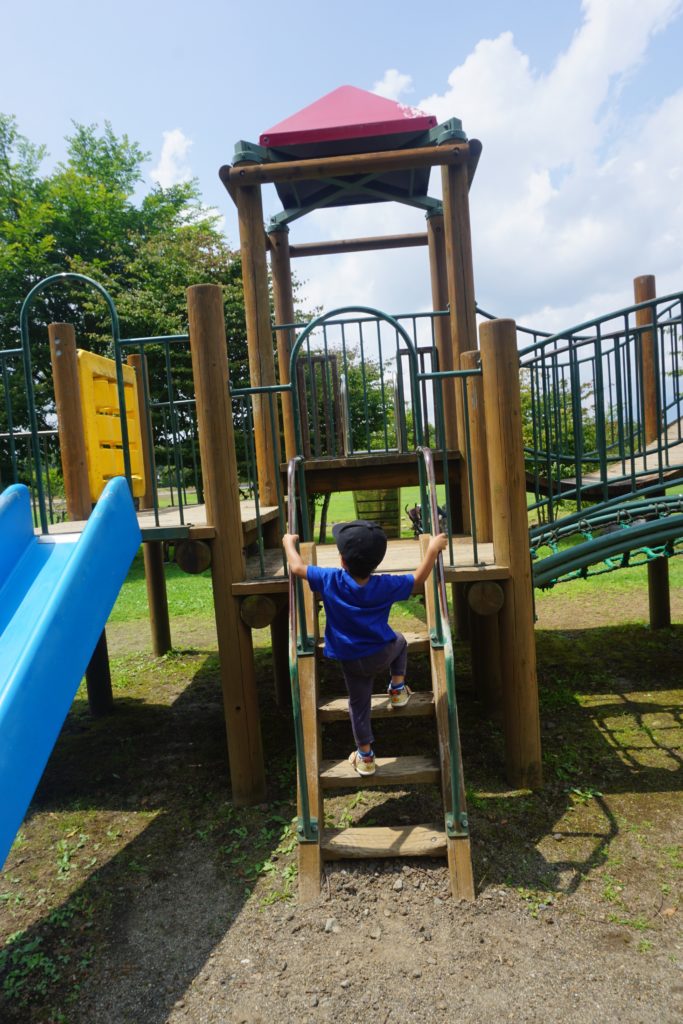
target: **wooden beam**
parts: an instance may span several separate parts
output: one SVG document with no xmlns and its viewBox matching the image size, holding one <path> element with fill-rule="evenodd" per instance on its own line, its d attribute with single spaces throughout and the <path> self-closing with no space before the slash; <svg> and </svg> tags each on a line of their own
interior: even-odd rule
<svg viewBox="0 0 683 1024">
<path fill-rule="evenodd" d="M 250 380 L 252 386 L 272 385 L 276 383 L 273 343 L 270 315 L 270 302 L 263 222 L 261 191 L 257 184 L 235 190 L 238 213 Z M 276 396 L 254 395 L 252 399 L 257 470 L 260 501 L 266 505 L 277 505 L 276 467 L 279 463 L 279 431 Z M 273 413 L 271 417 L 271 398 Z"/>
<path fill-rule="evenodd" d="M 232 595 L 232 584 L 245 578 L 245 569 L 241 530 L 234 527 L 241 519 L 237 467 L 231 403 L 228 391 L 228 360 L 221 287 L 211 284 L 190 286 L 187 293 L 190 341 L 207 520 L 216 529 L 212 545 L 212 580 L 233 799 L 236 804 L 258 803 L 265 797 L 265 775 L 251 633 L 240 617 L 238 599 Z"/>
<path fill-rule="evenodd" d="M 424 246 L 428 244 L 428 236 L 426 232 L 395 235 L 315 242 L 290 245 L 289 249 L 290 257 L 295 258 L 367 251 L 373 251 Z"/>
<path fill-rule="evenodd" d="M 504 584 L 505 600 L 500 613 L 501 647 L 507 773 L 510 783 L 519 788 L 537 788 L 542 780 L 540 728 L 533 609 L 533 593 L 529 544 L 519 376 L 519 359 L 516 340 L 516 326 L 514 320 L 496 320 L 483 323 L 480 328 L 486 430 L 488 441 L 494 553 L 497 562 L 510 567 L 510 579 Z"/>
<path fill-rule="evenodd" d="M 469 158 L 469 145 L 466 141 L 435 146 L 364 153 L 261 164 L 240 164 L 235 166 L 225 165 L 220 168 L 219 175 L 225 186 L 257 185 L 287 181 L 304 181 L 337 177 L 359 174 L 366 175 L 438 165 L 464 165 L 466 172 Z"/>
<path fill-rule="evenodd" d="M 444 222 L 443 214 L 434 214 L 427 218 L 432 307 L 436 311 L 448 310 L 449 300 Z M 448 448 L 458 449 L 455 380 L 435 382 L 435 388 L 441 387 L 443 398 L 445 435 Z M 441 316 L 434 319 L 434 330 L 438 359 L 438 369 L 444 371 L 456 369 L 453 363 L 450 324 L 450 317 Z"/>
<path fill-rule="evenodd" d="M 148 419 L 147 412 L 150 400 L 149 394 L 145 392 L 145 379 L 149 380 L 143 369 L 143 365 L 146 369 L 146 355 L 138 353 L 128 355 L 126 362 L 134 369 L 136 375 L 138 411 L 141 431 L 145 492 L 138 500 L 138 508 L 142 510 L 154 508 L 153 495 L 153 481 L 155 473 L 155 462 L 153 441 L 148 432 Z"/>
<path fill-rule="evenodd" d="M 295 321 L 289 239 L 289 229 L 285 226 L 269 234 L 271 271 L 273 290 L 275 324 L 291 324 Z M 281 384 L 290 384 L 290 356 L 296 333 L 293 329 L 281 329 L 276 332 L 278 358 L 279 380 Z M 285 451 L 287 462 L 297 454 L 296 436 L 291 392 L 281 396 Z"/>
</svg>

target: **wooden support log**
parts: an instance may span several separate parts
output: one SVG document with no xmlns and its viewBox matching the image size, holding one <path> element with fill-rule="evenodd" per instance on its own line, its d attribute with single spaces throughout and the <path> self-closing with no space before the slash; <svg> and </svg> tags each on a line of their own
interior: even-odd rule
<svg viewBox="0 0 683 1024">
<path fill-rule="evenodd" d="M 657 371 L 656 330 L 642 332 L 640 341 L 645 443 L 649 444 L 659 438 L 662 431 L 660 393 L 660 388 Z M 668 628 L 671 624 L 670 589 L 668 559 L 664 558 L 647 562 L 648 573 L 649 615 L 651 629 Z M 634 296 L 636 304 L 656 298 L 656 281 L 654 275 L 643 275 L 634 279 Z M 639 328 L 653 324 L 653 309 L 647 308 L 636 312 L 636 322 Z"/>
<path fill-rule="evenodd" d="M 502 587 L 494 581 L 482 581 L 471 584 L 468 588 L 467 600 L 470 607 L 478 615 L 487 617 L 498 613 L 504 604 L 504 595 Z"/>
<path fill-rule="evenodd" d="M 283 161 L 274 163 L 225 165 L 220 168 L 219 175 L 226 188 L 245 185 L 252 186 L 285 181 L 306 181 L 352 175 L 380 174 L 387 171 L 402 170 L 441 165 L 464 165 L 467 178 L 467 162 L 469 158 L 469 146 L 466 141 L 435 146 L 323 157 L 300 160 Z"/>
<path fill-rule="evenodd" d="M 262 202 L 260 188 L 255 185 L 236 189 L 242 264 L 242 270 L 250 381 L 252 386 L 267 386 L 276 384 L 273 343 L 270 316 L 270 302 L 263 222 Z M 276 396 L 254 395 L 252 399 L 254 436 L 260 502 L 271 507 L 277 504 L 276 469 L 280 462 L 279 439 L 279 421 Z"/>
<path fill-rule="evenodd" d="M 277 612 L 277 605 L 273 599 L 265 595 L 252 595 L 242 599 L 240 607 L 240 615 L 243 621 L 252 629 L 262 629 L 272 624 Z"/>
<path fill-rule="evenodd" d="M 219 285 L 195 285 L 187 291 L 191 352 L 197 406 L 198 426 L 207 518 L 215 530 L 212 546 L 212 579 L 233 799 L 237 805 L 262 801 L 265 795 L 265 775 L 251 632 L 239 615 L 239 601 L 232 594 L 232 584 L 245 578 L 242 531 L 234 527 L 241 522 L 237 465 L 231 405 L 228 392 L 228 363 L 222 293 Z"/>
<path fill-rule="evenodd" d="M 284 225 L 281 229 L 269 233 L 271 266 L 275 319 L 276 324 L 293 324 L 295 318 L 289 240 L 289 229 Z M 291 350 L 295 337 L 295 332 L 289 329 L 276 331 L 278 358 L 279 380 L 281 384 L 290 384 L 290 360 Z M 281 400 L 286 459 L 288 461 L 297 454 L 296 437 L 291 393 L 282 394 Z"/>
<path fill-rule="evenodd" d="M 510 783 L 519 788 L 540 786 L 542 779 L 540 729 L 533 610 L 533 599 L 526 500 L 526 480 L 523 451 L 519 366 L 514 320 L 495 320 L 481 324 L 480 333 L 486 427 L 488 441 L 494 553 L 497 564 L 509 566 L 510 578 L 504 583 L 505 599 L 500 615 L 501 662 L 503 675 L 504 724 L 507 772 Z"/>
<path fill-rule="evenodd" d="M 448 310 L 449 301 L 446 250 L 443 214 L 432 214 L 427 219 L 432 306 L 435 311 Z M 435 388 L 442 388 L 445 439 L 447 448 L 457 450 L 458 444 L 455 381 L 447 380 L 435 383 Z M 439 371 L 454 370 L 449 317 L 441 316 L 434 320 L 434 333 L 437 352 Z"/>
<path fill-rule="evenodd" d="M 502 720 L 503 709 L 499 622 L 496 614 L 481 615 L 472 610 L 470 617 L 470 631 L 473 686 L 476 692 L 481 698 L 484 714 L 498 722 Z"/>
<path fill-rule="evenodd" d="M 92 510 L 78 372 L 78 363 L 74 325 L 61 323 L 51 323 L 48 329 L 63 475 L 68 518 L 72 521 L 87 520 Z M 113 694 L 105 631 L 103 631 L 86 670 L 86 681 L 90 710 L 97 717 L 113 711 Z"/>
<path fill-rule="evenodd" d="M 183 572 L 190 574 L 200 574 L 209 568 L 212 560 L 210 543 L 200 540 L 189 539 L 176 542 L 174 557 L 175 562 Z"/>
</svg>

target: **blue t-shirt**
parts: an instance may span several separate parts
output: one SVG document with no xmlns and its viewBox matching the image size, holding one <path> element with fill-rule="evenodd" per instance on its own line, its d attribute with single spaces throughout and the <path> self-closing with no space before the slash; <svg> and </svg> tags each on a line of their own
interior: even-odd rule
<svg viewBox="0 0 683 1024">
<path fill-rule="evenodd" d="M 321 594 L 326 614 L 326 624 L 324 652 L 325 656 L 342 660 L 353 660 L 367 656 L 383 648 L 395 638 L 395 634 L 388 624 L 388 616 L 393 603 L 406 599 L 411 595 L 414 584 L 414 575 L 372 574 L 365 585 L 359 585 L 345 569 L 321 568 L 310 564 L 307 568 L 307 580 L 311 589 Z"/>
</svg>

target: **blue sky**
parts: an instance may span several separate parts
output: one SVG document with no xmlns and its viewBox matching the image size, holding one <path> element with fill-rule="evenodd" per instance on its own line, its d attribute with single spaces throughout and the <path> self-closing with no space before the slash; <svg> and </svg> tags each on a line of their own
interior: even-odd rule
<svg viewBox="0 0 683 1024">
<path fill-rule="evenodd" d="M 683 288 L 683 143 L 682 0 L 482 0 L 476 5 L 436 0 L 427 5 L 379 0 L 361 6 L 263 0 L 258 3 L 105 0 L 98 2 L 28 0 L 3 11 L 3 59 L 0 65 L 0 110 L 15 114 L 24 135 L 48 146 L 48 165 L 61 157 L 71 121 L 110 123 L 151 152 L 148 170 L 166 183 L 189 174 L 197 176 L 206 203 L 221 208 L 229 241 L 237 243 L 237 229 L 231 203 L 216 176 L 219 165 L 230 160 L 236 139 L 256 140 L 262 131 L 341 84 L 374 88 L 440 117 L 461 116 L 468 135 L 482 139 L 484 151 L 471 196 L 477 297 L 485 309 L 558 328 L 630 300 L 630 279 L 640 273 L 656 273 L 661 291 Z M 425 307 L 429 300 L 425 252 L 310 259 L 298 265 L 310 301 L 321 306 L 364 301 L 395 311 Z M 425 229 L 421 214 L 381 203 L 371 208 L 315 214 L 292 227 L 292 241 Z M 274 191 L 264 196 L 267 215 L 279 209 Z"/>
</svg>

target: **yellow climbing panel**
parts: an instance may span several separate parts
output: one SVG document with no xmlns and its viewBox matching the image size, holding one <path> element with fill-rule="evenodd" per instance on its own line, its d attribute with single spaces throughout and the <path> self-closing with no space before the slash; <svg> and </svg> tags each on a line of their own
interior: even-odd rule
<svg viewBox="0 0 683 1024">
<path fill-rule="evenodd" d="M 78 350 L 78 370 L 82 413 L 87 455 L 91 501 L 96 502 L 111 477 L 125 475 L 121 421 L 115 361 L 87 351 Z M 145 488 L 141 426 L 139 417 L 136 376 L 133 367 L 123 364 L 123 370 L 125 403 L 133 496 L 138 497 L 144 494 Z"/>
</svg>

